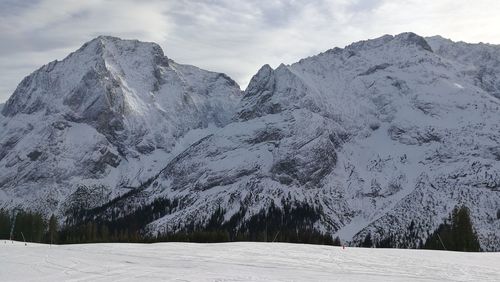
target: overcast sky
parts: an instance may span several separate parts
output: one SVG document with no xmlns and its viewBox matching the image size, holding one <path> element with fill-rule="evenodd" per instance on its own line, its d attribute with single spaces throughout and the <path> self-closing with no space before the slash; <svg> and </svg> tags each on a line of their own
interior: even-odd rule
<svg viewBox="0 0 500 282">
<path fill-rule="evenodd" d="M 98 35 L 108 35 L 159 43 L 168 57 L 180 63 L 192 64 L 205 69 L 224 72 L 232 77 L 244 88 L 253 74 L 266 62 L 275 67 L 281 63 L 291 63 L 334 47 L 342 47 L 354 41 L 410 31 L 426 36 L 439 34 L 447 38 L 472 42 L 486 42 L 500 44 L 500 1 L 496 0 L 290 0 L 240 0 L 151 0 L 66 0 L 0 0 L 0 104 L 9 97 L 21 79 L 37 68 L 50 61 L 64 58 L 67 54 Z"/>
</svg>

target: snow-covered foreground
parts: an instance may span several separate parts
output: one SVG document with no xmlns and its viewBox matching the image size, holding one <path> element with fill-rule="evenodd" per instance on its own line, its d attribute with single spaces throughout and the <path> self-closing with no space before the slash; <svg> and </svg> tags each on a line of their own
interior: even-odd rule
<svg viewBox="0 0 500 282">
<path fill-rule="evenodd" d="M 431 281 L 500 281 L 500 253 L 468 253 L 414 250 L 343 248 L 337 247 L 274 243 L 245 243 L 206 244 L 174 243 L 142 244 L 94 244 L 53 246 L 37 244 L 25 244 L 18 242 L 2 241 L 0 245 L 0 281 L 207 281 L 396 281 L 422 280 Z"/>
</svg>

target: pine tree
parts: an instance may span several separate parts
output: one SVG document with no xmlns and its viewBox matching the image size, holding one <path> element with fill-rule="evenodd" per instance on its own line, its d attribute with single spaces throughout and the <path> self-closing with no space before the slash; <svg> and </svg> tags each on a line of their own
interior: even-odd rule
<svg viewBox="0 0 500 282">
<path fill-rule="evenodd" d="M 101 228 L 101 240 L 104 242 L 108 242 L 110 238 L 109 237 L 109 230 L 107 226 L 105 225 L 104 224 Z"/>
<path fill-rule="evenodd" d="M 8 212 L 2 209 L 0 209 L 0 239 L 9 239 L 10 235 L 11 223 L 10 217 Z"/>
<path fill-rule="evenodd" d="M 368 233 L 365 238 L 362 244 L 361 243 L 361 247 L 365 247 L 370 248 L 374 245 L 373 244 L 371 237 L 371 233 Z"/>
<path fill-rule="evenodd" d="M 455 244 L 454 249 L 460 251 L 480 251 L 480 246 L 476 235 L 473 229 L 469 213 L 469 209 L 464 206 L 459 209 L 455 209 L 453 213 L 453 217 L 452 221 L 453 227 L 452 227 L 454 239 Z"/>
<path fill-rule="evenodd" d="M 464 206 L 460 207 L 455 207 L 449 218 L 449 223 L 442 223 L 435 232 L 431 234 L 424 245 L 424 248 L 429 249 L 443 249 L 457 251 L 470 251 L 468 252 L 480 251 L 480 245 L 476 234 L 473 229 L 468 208 Z"/>
<path fill-rule="evenodd" d="M 338 236 L 333 240 L 332 245 L 335 246 L 340 246 L 342 245 L 341 242 L 340 238 Z"/>
<path fill-rule="evenodd" d="M 40 213 L 36 213 L 20 211 L 15 218 L 15 221 L 14 237 L 19 240 L 23 240 L 23 236 L 27 241 L 34 242 L 43 242 L 45 237 L 46 229 L 46 223 L 43 217 Z"/>
<path fill-rule="evenodd" d="M 57 244 L 58 240 L 58 224 L 57 219 L 52 213 L 52 215 L 49 220 L 48 241 L 52 244 Z"/>
</svg>

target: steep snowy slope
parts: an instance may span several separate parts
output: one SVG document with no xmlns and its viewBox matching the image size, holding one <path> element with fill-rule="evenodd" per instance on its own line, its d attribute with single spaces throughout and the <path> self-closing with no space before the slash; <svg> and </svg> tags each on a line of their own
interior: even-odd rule
<svg viewBox="0 0 500 282">
<path fill-rule="evenodd" d="M 159 171 L 176 152 L 208 133 L 214 128 L 228 123 L 241 96 L 239 86 L 224 74 L 205 71 L 192 66 L 178 64 L 164 56 L 163 52 L 157 44 L 107 37 L 99 37 L 89 42 L 60 62 L 56 61 L 44 66 L 24 79 L 2 109 L 2 121 L 0 133 L 0 205 L 10 207 L 18 206 L 47 212 L 62 212 L 73 205 L 87 207 L 98 205 L 137 186 Z"/>
<path fill-rule="evenodd" d="M 500 99 L 500 81 L 498 77 L 500 69 L 500 48 L 496 45 L 486 44 L 482 43 L 478 44 L 470 44 L 463 42 L 454 42 L 448 39 L 445 39 L 439 36 L 436 36 L 427 38 L 427 40 L 435 52 L 441 56 L 450 60 L 452 60 L 463 65 L 463 74 L 473 78 L 474 84 Z"/>
<path fill-rule="evenodd" d="M 320 208 L 321 218 L 317 223 L 316 228 L 359 243 L 370 233 L 375 241 L 392 237 L 392 244 L 399 246 L 416 246 L 445 219 L 456 205 L 465 205 L 471 209 L 473 221 L 484 249 L 495 250 L 500 249 L 500 221 L 496 216 L 500 203 L 500 183 L 498 155 L 499 125 L 498 111 L 500 103 L 492 92 L 477 84 L 476 67 L 435 53 L 425 39 L 410 32 L 352 44 L 344 49 L 336 48 L 289 66 L 283 65 L 274 70 L 265 65 L 252 79 L 233 122 L 192 146 L 174 160 L 148 190 L 150 195 L 182 199 L 184 207 L 150 224 L 151 230 L 161 230 L 166 225 L 176 226 L 179 222 L 208 221 L 210 214 L 220 206 L 226 208 L 226 221 L 244 205 L 247 219 L 273 202 L 280 206 L 283 201 L 303 203 Z"/>
</svg>

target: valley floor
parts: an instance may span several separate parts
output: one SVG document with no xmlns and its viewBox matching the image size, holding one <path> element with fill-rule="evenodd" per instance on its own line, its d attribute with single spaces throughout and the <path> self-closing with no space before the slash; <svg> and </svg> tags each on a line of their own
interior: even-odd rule
<svg viewBox="0 0 500 282">
<path fill-rule="evenodd" d="M 500 253 L 469 253 L 417 250 L 343 248 L 326 246 L 277 243 L 253 243 L 247 242 L 215 244 L 175 243 L 140 244 L 89 244 L 52 246 L 46 245 L 4 241 L 0 242 L 0 281 L 419 281 L 500 281 Z"/>
</svg>

